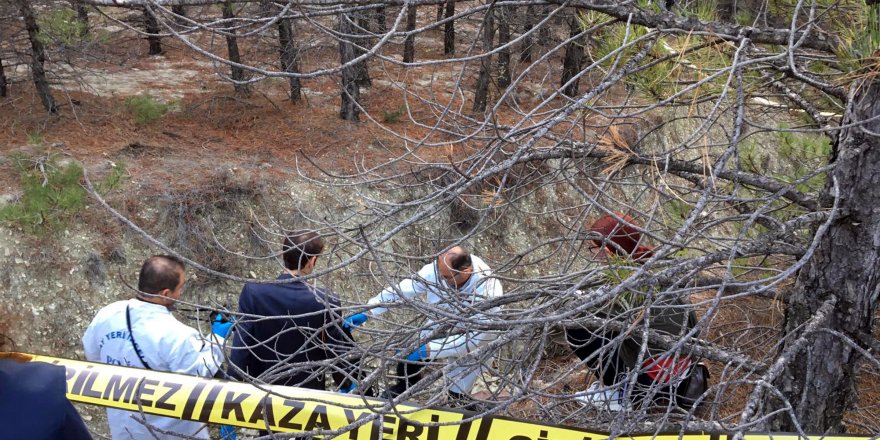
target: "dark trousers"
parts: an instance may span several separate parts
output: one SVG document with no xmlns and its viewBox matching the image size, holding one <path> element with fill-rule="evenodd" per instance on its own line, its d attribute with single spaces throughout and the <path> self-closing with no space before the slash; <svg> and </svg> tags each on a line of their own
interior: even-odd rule
<svg viewBox="0 0 880 440">
<path fill-rule="evenodd" d="M 398 379 L 392 384 L 387 389 L 382 398 L 390 399 L 394 398 L 405 392 L 408 388 L 419 382 L 423 377 L 423 371 L 426 366 L 424 361 L 417 364 L 404 361 L 398 363 L 396 367 L 396 375 Z M 449 399 L 446 404 L 451 407 L 479 413 L 485 411 L 489 406 L 484 402 L 480 402 L 473 399 L 470 395 L 446 390 Z"/>
<path fill-rule="evenodd" d="M 597 334 L 584 329 L 574 328 L 576 329 L 566 329 L 566 339 L 576 355 L 592 370 L 605 386 L 611 386 L 617 382 L 619 375 L 624 374 L 632 366 L 627 366 L 620 357 L 618 348 L 609 345 L 615 334 Z"/>
<path fill-rule="evenodd" d="M 604 386 L 611 386 L 620 381 L 620 376 L 626 374 L 631 370 L 635 369 L 636 365 L 627 365 L 620 355 L 618 346 L 610 346 L 611 342 L 617 335 L 609 332 L 598 334 L 582 329 L 566 329 L 566 339 L 576 355 L 592 370 L 601 381 Z M 638 373 L 636 379 L 636 386 L 631 395 L 635 402 L 641 402 L 653 387 L 653 400 L 671 397 L 671 386 L 657 384 L 651 377 L 644 373 Z"/>
<path fill-rule="evenodd" d="M 398 363 L 396 367 L 396 377 L 398 378 L 393 384 L 389 386 L 387 390 L 386 398 L 393 398 L 403 393 L 412 386 L 419 382 L 423 376 L 423 369 L 427 366 L 425 360 L 417 364 L 403 361 Z M 467 395 L 447 390 L 447 394 L 455 401 L 459 403 L 464 402 L 470 402 L 471 398 Z"/>
<path fill-rule="evenodd" d="M 426 365 L 426 362 L 415 363 L 411 363 L 403 361 L 398 363 L 396 367 L 396 375 L 397 379 L 394 384 L 388 387 L 390 397 L 395 397 L 401 394 L 421 380 L 423 376 L 423 371 Z"/>
</svg>

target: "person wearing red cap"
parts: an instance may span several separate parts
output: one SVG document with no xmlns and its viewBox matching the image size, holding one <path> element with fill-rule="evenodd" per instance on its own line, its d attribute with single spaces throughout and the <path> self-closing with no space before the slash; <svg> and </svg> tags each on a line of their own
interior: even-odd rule
<svg viewBox="0 0 880 440">
<path fill-rule="evenodd" d="M 599 247 L 603 248 L 608 255 L 630 258 L 635 261 L 642 262 L 654 256 L 653 247 L 640 244 L 641 238 L 640 228 L 633 218 L 625 214 L 615 212 L 614 215 L 604 214 L 589 227 L 589 233 L 598 234 L 602 238 L 593 238 L 592 241 Z"/>
<path fill-rule="evenodd" d="M 663 297 L 647 304 L 645 292 L 629 291 L 621 294 L 592 314 L 597 317 L 622 322 L 628 325 L 630 335 L 621 338 L 620 332 L 609 329 L 566 328 L 566 338 L 573 351 L 596 376 L 599 380 L 591 384 L 584 394 L 574 397 L 578 401 L 611 411 L 618 411 L 628 406 L 625 388 L 629 381 L 627 373 L 636 370 L 638 389 L 630 393 L 631 401 L 641 401 L 651 391 L 654 399 L 674 395 L 676 385 L 686 376 L 693 361 L 686 355 L 670 353 L 661 348 L 649 346 L 641 367 L 636 369 L 642 344 L 640 333 L 646 309 L 650 309 L 649 328 L 661 334 L 676 337 L 696 326 L 696 317 L 689 301 L 676 298 Z M 601 216 L 588 229 L 592 240 L 605 256 L 618 258 L 625 265 L 627 261 L 640 265 L 654 256 L 654 249 L 642 240 L 641 226 L 631 217 L 621 212 Z M 686 402 L 679 402 L 679 406 L 687 406 Z"/>
</svg>

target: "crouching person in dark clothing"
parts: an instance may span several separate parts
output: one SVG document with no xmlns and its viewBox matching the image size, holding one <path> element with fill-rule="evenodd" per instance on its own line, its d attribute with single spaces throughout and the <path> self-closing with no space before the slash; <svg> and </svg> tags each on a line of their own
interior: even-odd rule
<svg viewBox="0 0 880 440">
<path fill-rule="evenodd" d="M 249 283 L 244 286 L 239 299 L 239 310 L 243 315 L 237 322 L 231 356 L 232 367 L 231 376 L 241 380 L 246 379 L 268 384 L 300 387 L 325 391 L 326 373 L 332 373 L 336 387 L 341 391 L 350 391 L 355 385 L 352 379 L 357 364 L 345 357 L 354 346 L 350 333 L 342 328 L 339 311 L 340 301 L 329 292 L 313 285 L 313 281 L 301 281 L 300 277 L 311 274 L 324 247 L 324 240 L 315 232 L 304 231 L 291 234 L 284 239 L 282 248 L 285 271 L 276 279 L 290 281 L 282 284 L 261 284 Z"/>
<path fill-rule="evenodd" d="M 656 298 L 647 291 L 624 291 L 592 313 L 597 318 L 618 321 L 627 326 L 626 334 L 606 328 L 594 329 L 573 327 L 565 329 L 567 340 L 574 352 L 599 379 L 590 385 L 584 394 L 575 397 L 579 402 L 614 412 L 619 411 L 633 404 L 648 404 L 672 401 L 682 408 L 690 408 L 695 400 L 705 389 L 708 373 L 704 366 L 695 362 L 687 352 L 671 352 L 648 343 L 643 354 L 641 334 L 645 325 L 659 335 L 675 339 L 691 331 L 697 322 L 693 307 L 688 298 L 661 295 Z M 639 225 L 630 217 L 621 213 L 601 216 L 590 228 L 590 232 L 599 235 L 602 239 L 594 239 L 595 244 L 601 248 L 600 257 L 625 267 L 635 267 L 654 256 L 652 247 L 643 243 Z M 634 389 L 628 393 L 626 389 L 630 384 L 629 374 L 636 374 Z M 598 289 L 611 289 L 610 285 Z M 696 389 L 685 392 L 689 387 Z"/>
</svg>

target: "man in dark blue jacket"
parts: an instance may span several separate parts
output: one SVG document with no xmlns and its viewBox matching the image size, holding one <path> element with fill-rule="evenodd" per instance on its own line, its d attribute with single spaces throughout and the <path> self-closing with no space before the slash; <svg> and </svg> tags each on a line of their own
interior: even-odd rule
<svg viewBox="0 0 880 440">
<path fill-rule="evenodd" d="M 282 284 L 245 284 L 239 299 L 239 311 L 244 315 L 236 325 L 231 360 L 235 367 L 231 374 L 241 380 L 241 373 L 264 383 L 324 390 L 326 372 L 332 372 L 336 385 L 342 390 L 350 390 L 353 386 L 350 375 L 355 365 L 343 357 L 354 345 L 349 332 L 342 329 L 338 310 L 340 301 L 328 292 L 297 279 L 311 273 L 324 246 L 324 241 L 317 233 L 309 231 L 293 233 L 284 239 L 282 251 L 285 271 L 277 280 L 291 280 Z"/>
<path fill-rule="evenodd" d="M 0 358 L 0 438 L 39 440 L 92 440 L 91 435 L 77 412 L 66 396 L 66 376 L 64 367 L 40 362 L 29 362 L 27 357 L 16 358 L 12 356 Z"/>
</svg>

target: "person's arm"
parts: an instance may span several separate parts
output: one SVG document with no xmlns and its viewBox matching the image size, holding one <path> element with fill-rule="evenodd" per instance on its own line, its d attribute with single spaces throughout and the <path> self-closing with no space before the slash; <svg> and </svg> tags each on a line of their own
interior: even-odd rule
<svg viewBox="0 0 880 440">
<path fill-rule="evenodd" d="M 80 415 L 69 401 L 66 404 L 66 411 L 64 420 L 59 428 L 58 436 L 54 438 L 61 440 L 93 440 L 91 435 Z"/>
<path fill-rule="evenodd" d="M 473 324 L 461 323 L 460 328 L 464 327 L 465 331 L 461 333 L 434 339 L 425 344 L 427 351 L 427 359 L 440 359 L 459 356 L 475 350 L 480 346 L 489 343 L 497 338 L 497 333 L 475 329 L 468 330 Z M 500 281 L 488 275 L 492 272 L 487 271 L 483 272 L 474 289 L 475 296 L 481 301 L 489 300 L 503 295 L 503 290 Z M 486 310 L 476 310 L 467 318 L 482 323 L 489 323 L 500 310 L 500 305 Z"/>
<path fill-rule="evenodd" d="M 243 374 L 239 370 L 244 372 L 248 371 L 248 366 L 253 355 L 249 346 L 254 344 L 248 343 L 253 340 L 254 323 L 251 318 L 246 317 L 242 317 L 238 319 L 233 336 L 233 343 L 230 355 L 230 363 L 235 366 L 229 368 L 229 375 L 238 380 L 243 380 Z M 252 295 L 250 294 L 249 285 L 246 284 L 243 288 L 239 298 L 239 312 L 247 314 L 253 311 L 251 305 Z"/>
<path fill-rule="evenodd" d="M 204 377 L 212 377 L 219 370 L 224 358 L 222 347 L 223 341 L 217 336 L 213 334 L 206 337 L 202 335 L 195 329 L 179 323 L 180 328 L 170 334 L 160 342 L 158 349 L 162 350 L 161 356 L 165 359 L 170 371 Z"/>
<path fill-rule="evenodd" d="M 361 377 L 360 365 L 360 356 L 352 357 L 352 352 L 355 346 L 354 340 L 349 329 L 343 328 L 339 330 L 331 330 L 327 332 L 325 344 L 328 359 L 335 359 L 335 365 L 331 372 L 331 376 L 338 389 L 343 390 L 349 390 L 355 387 L 358 381 Z M 331 328 L 335 329 L 341 327 L 338 323 L 333 323 Z"/>
<path fill-rule="evenodd" d="M 485 275 L 482 275 L 475 289 L 481 301 L 482 300 L 487 300 L 503 296 L 503 289 L 499 280 L 491 276 L 491 272 Z"/>
<path fill-rule="evenodd" d="M 64 367 L 40 362 L 34 362 L 25 364 L 25 369 L 20 370 L 28 375 L 18 382 L 22 389 L 28 390 L 27 395 L 22 396 L 28 400 L 40 402 L 42 413 L 33 414 L 36 421 L 42 417 L 49 426 L 56 425 L 56 432 L 52 433 L 41 431 L 51 435 L 51 439 L 66 440 L 91 440 L 92 436 L 74 406 L 66 397 L 67 381 Z"/>
<path fill-rule="evenodd" d="M 331 373 L 333 379 L 339 390 L 348 390 L 353 388 L 359 376 L 358 364 L 360 360 L 347 357 L 355 346 L 350 327 L 346 327 L 339 312 L 341 306 L 339 300 L 328 292 L 316 292 L 316 298 L 325 302 L 327 309 L 324 315 L 323 331 L 321 337 L 326 358 L 335 360 Z"/>
<path fill-rule="evenodd" d="M 458 357 L 473 351 L 497 338 L 497 334 L 490 332 L 474 330 L 451 336 L 434 339 L 425 344 L 427 351 L 427 356 L 421 359 L 428 360 L 443 359 L 451 357 Z"/>
<path fill-rule="evenodd" d="M 436 283 L 436 276 L 432 263 L 425 266 L 416 274 L 414 278 L 402 280 L 396 287 L 388 287 L 367 302 L 369 306 L 388 303 L 399 301 L 403 298 L 407 299 L 411 299 L 426 292 L 428 283 Z M 377 316 L 385 312 L 388 309 L 384 307 L 375 307 L 366 312 L 370 316 Z"/>
<path fill-rule="evenodd" d="M 94 319 L 85 332 L 82 338 L 82 342 L 84 349 L 85 359 L 92 362 L 101 362 L 100 356 L 99 341 L 96 340 L 94 325 Z"/>
</svg>

